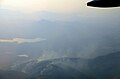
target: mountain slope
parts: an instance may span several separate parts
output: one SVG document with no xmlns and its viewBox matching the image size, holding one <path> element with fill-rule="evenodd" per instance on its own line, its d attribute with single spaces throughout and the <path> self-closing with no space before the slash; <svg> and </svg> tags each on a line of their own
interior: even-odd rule
<svg viewBox="0 0 120 79">
<path fill-rule="evenodd" d="M 66 57 L 62 58 L 52 59 L 41 61 L 40 62 L 34 61 L 29 62 L 16 66 L 16 68 L 13 68 L 17 70 L 23 71 L 28 74 L 32 77 L 34 78 L 32 79 L 120 79 L 120 61 L 119 63 L 120 57 L 120 52 L 116 52 L 114 53 L 102 56 L 92 59 L 87 59 L 89 60 L 78 58 L 72 58 Z"/>
<path fill-rule="evenodd" d="M 30 79 L 27 74 L 21 72 L 15 71 L 6 71 L 0 70 L 0 79 Z"/>
<path fill-rule="evenodd" d="M 99 78 L 102 79 L 117 79 L 115 78 L 119 79 L 118 78 L 120 74 L 120 52 L 115 52 L 117 53 L 113 53 L 105 56 L 101 56 L 97 58 L 93 59 L 89 62 L 89 71 L 91 74 L 92 75 L 93 75 L 99 79 Z"/>
<path fill-rule="evenodd" d="M 48 60 L 43 61 L 39 62 L 36 62 L 36 64 L 34 60 L 34 62 L 26 63 L 20 65 L 15 69 L 19 69 L 20 71 L 20 69 L 30 75 L 35 79 L 81 79 L 79 78 L 86 79 L 93 79 L 93 78 L 88 76 L 83 73 L 83 70 L 87 69 L 86 68 L 86 64 L 88 63 L 87 60 L 79 58 L 70 58 L 66 57 L 64 58 L 60 58 Z"/>
</svg>

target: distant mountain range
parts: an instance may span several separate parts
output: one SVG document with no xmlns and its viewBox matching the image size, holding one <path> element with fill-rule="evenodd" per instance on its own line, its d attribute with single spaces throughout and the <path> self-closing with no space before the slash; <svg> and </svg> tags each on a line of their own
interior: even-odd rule
<svg viewBox="0 0 120 79">
<path fill-rule="evenodd" d="M 102 16 L 98 16 L 99 18 L 96 18 L 94 21 L 92 16 L 92 18 L 88 18 L 91 16 L 85 16 L 84 18 L 80 16 L 79 17 L 78 16 L 79 20 L 73 20 L 73 18 L 70 19 L 73 21 L 63 21 L 53 20 L 55 17 L 59 19 L 60 15 L 58 18 L 57 15 L 57 14 L 53 12 L 48 12 L 44 11 L 42 12 L 38 12 L 34 14 L 27 15 L 16 11 L 13 11 L 5 9 L 0 9 L 0 27 L 1 25 L 0 32 L 0 39 L 9 39 L 20 38 L 27 39 L 42 38 L 46 39 L 46 41 L 38 43 L 26 44 L 5 43 L 0 43 L 0 53 L 6 55 L 7 52 L 11 58 L 12 59 L 17 57 L 14 56 L 24 54 L 25 54 L 32 58 L 42 57 L 42 55 L 47 56 L 42 58 L 45 58 L 50 59 L 51 57 L 56 58 L 56 56 L 59 57 L 66 57 L 64 56 L 70 57 L 74 57 L 93 58 L 102 55 L 115 52 L 120 50 L 120 40 L 119 42 L 120 37 L 120 33 L 119 20 L 113 21 L 115 18 L 115 16 L 119 19 L 118 15 L 113 16 L 108 16 L 110 17 L 106 19 L 113 18 L 109 20 L 111 21 L 102 21 L 105 17 L 101 19 L 100 18 Z M 4 60 L 5 56 L 4 58 L 1 54 L 0 56 L 0 62 L 4 62 L 1 60 Z M 66 16 L 66 14 L 64 18 L 68 17 Z M 3 59 L 1 59 L 1 55 L 3 58 Z M 36 18 L 37 16 L 37 19 L 33 19 Z M 36 17 L 33 16 L 35 15 Z"/>
<path fill-rule="evenodd" d="M 60 58 L 48 60 L 43 61 L 39 62 L 35 61 L 28 63 L 28 62 L 15 67 L 15 68 L 13 69 L 21 71 L 19 70 L 21 70 L 26 73 L 30 75 L 34 79 L 120 79 L 120 61 L 119 63 L 120 57 L 120 52 L 115 52 L 117 53 L 114 53 L 103 56 L 98 57 L 94 59 L 87 59 L 89 60 L 78 58 L 70 58 L 64 57 L 66 58 Z"/>
</svg>

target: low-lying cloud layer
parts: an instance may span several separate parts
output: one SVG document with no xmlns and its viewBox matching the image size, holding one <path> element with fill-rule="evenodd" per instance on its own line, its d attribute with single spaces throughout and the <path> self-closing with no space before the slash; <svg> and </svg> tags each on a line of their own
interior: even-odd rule
<svg viewBox="0 0 120 79">
<path fill-rule="evenodd" d="M 21 55 L 18 55 L 18 57 L 23 57 L 28 58 L 29 56 L 25 54 Z"/>
<path fill-rule="evenodd" d="M 0 43 L 16 43 L 20 44 L 25 43 L 34 43 L 44 41 L 47 39 L 39 38 L 31 39 L 19 38 L 15 38 L 11 40 L 0 39 Z"/>
</svg>

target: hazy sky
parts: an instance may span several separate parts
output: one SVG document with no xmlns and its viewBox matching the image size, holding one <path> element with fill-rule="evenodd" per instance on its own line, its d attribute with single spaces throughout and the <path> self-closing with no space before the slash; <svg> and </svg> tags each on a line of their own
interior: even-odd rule
<svg viewBox="0 0 120 79">
<path fill-rule="evenodd" d="M 20 12 L 25 13 L 36 13 L 42 11 L 54 12 L 59 13 L 64 13 L 69 14 L 67 13 L 71 14 L 76 13 L 82 16 L 83 15 L 87 16 L 86 15 L 86 13 L 88 17 L 88 14 L 98 15 L 97 16 L 108 14 L 107 15 L 112 12 L 113 12 L 113 14 L 120 12 L 118 8 L 113 8 L 115 9 L 111 8 L 107 9 L 95 8 L 86 6 L 86 3 L 90 1 L 91 0 L 1 0 L 1 8 L 6 9 L 7 9 Z"/>
<path fill-rule="evenodd" d="M 86 6 L 87 2 L 91 1 L 89 0 L 0 0 L 0 5 L 1 3 L 0 9 L 10 10 L 8 12 L 0 10 L 1 12 L 0 17 L 3 19 L 0 19 L 1 20 L 1 24 L 5 22 L 5 24 L 9 23 L 18 21 L 19 22 L 23 21 L 24 19 L 31 20 L 39 20 L 44 19 L 53 21 L 56 20 L 68 21 L 71 20 L 78 20 L 76 21 L 86 19 L 88 20 L 92 18 L 98 19 L 98 17 L 103 17 L 103 16 L 107 18 L 111 16 L 113 17 L 119 14 L 120 13 L 120 9 L 118 8 L 109 8 L 105 9 L 101 8 L 95 8 Z M 23 13 L 22 15 L 19 13 Z M 10 12 L 11 10 L 11 14 Z M 44 13 L 41 13 L 42 12 Z"/>
<path fill-rule="evenodd" d="M 86 5 L 86 2 L 90 0 L 3 0 L 1 1 L 2 3 L 2 7 L 4 8 L 8 8 L 12 10 L 18 10 L 24 12 L 30 12 L 41 11 L 46 10 L 44 11 L 48 10 L 47 11 L 64 12 L 76 12 L 80 10 L 81 8 L 81 10 L 85 9 Z"/>
</svg>

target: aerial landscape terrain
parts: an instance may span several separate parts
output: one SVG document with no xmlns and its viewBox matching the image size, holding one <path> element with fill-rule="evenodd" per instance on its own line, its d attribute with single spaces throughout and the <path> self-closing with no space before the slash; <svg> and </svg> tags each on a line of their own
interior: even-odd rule
<svg viewBox="0 0 120 79">
<path fill-rule="evenodd" d="M 88 0 L 1 0 L 0 3 L 0 79 L 120 79 L 120 22 L 120 11 L 119 7 L 113 8 L 103 8 L 93 7 L 87 6 Z"/>
</svg>

